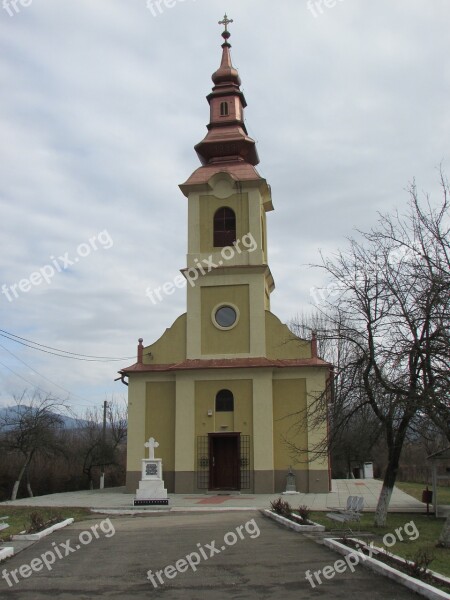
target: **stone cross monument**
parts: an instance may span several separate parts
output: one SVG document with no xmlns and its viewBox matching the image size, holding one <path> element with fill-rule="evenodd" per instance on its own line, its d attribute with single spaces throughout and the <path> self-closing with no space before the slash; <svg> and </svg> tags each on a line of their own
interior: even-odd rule
<svg viewBox="0 0 450 600">
<path fill-rule="evenodd" d="M 152 437 L 144 445 L 149 451 L 149 458 L 142 459 L 142 472 L 141 477 L 134 501 L 134 506 L 143 506 L 168 505 L 167 491 L 164 487 L 164 482 L 162 476 L 162 460 L 155 457 L 155 449 L 159 447 L 159 443 Z"/>
</svg>

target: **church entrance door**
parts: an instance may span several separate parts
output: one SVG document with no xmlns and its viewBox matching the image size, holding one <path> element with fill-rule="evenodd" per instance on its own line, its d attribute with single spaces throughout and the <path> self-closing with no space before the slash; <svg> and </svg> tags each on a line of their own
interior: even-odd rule
<svg viewBox="0 0 450 600">
<path fill-rule="evenodd" d="M 240 433 L 218 433 L 216 434 L 209 434 L 209 439 L 210 489 L 215 490 L 240 490 Z"/>
</svg>

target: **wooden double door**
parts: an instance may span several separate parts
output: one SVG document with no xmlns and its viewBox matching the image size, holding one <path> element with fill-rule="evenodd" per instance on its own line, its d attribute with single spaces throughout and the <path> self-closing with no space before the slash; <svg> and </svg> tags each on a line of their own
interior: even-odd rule
<svg viewBox="0 0 450 600">
<path fill-rule="evenodd" d="M 209 464 L 210 468 L 209 479 L 209 488 L 212 490 L 240 490 L 240 433 L 211 433 L 209 436 Z"/>
</svg>

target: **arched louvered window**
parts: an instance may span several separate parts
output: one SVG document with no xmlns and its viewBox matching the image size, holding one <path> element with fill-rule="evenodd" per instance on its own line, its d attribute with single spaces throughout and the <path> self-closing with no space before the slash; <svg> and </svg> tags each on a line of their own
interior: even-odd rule
<svg viewBox="0 0 450 600">
<path fill-rule="evenodd" d="M 227 102 L 222 102 L 220 105 L 220 115 L 223 116 L 228 116 L 229 114 L 229 107 Z"/>
<path fill-rule="evenodd" d="M 227 207 L 222 207 L 215 212 L 214 219 L 214 247 L 220 247 L 231 246 L 236 240 L 236 217 L 234 211 Z"/>
</svg>

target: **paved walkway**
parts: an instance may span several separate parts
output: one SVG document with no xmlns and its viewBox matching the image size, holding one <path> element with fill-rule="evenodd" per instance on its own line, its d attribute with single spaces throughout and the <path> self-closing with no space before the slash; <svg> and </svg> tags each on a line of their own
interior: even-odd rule
<svg viewBox="0 0 450 600">
<path fill-rule="evenodd" d="M 313 598 L 391 600 L 419 600 L 418 595 L 359 565 L 344 562 L 341 556 L 301 534 L 286 529 L 254 512 L 211 512 L 207 513 L 174 513 L 143 517 L 120 516 L 92 519 L 75 523 L 38 542 L 2 564 L 2 576 L 0 580 L 0 598 L 7 600 L 103 600 L 119 599 L 134 600 L 263 600 L 267 599 L 306 600 Z M 320 575 L 326 566 L 332 578 Z M 42 564 L 46 559 L 51 571 Z"/>
<path fill-rule="evenodd" d="M 67 507 L 84 507 L 103 511 L 138 512 L 133 506 L 134 495 L 126 493 L 123 487 L 98 490 L 61 493 L 17 500 L 13 502 L 5 502 L 0 505 L 25 506 Z M 345 507 L 348 495 L 364 496 L 365 510 L 373 511 L 376 506 L 382 483 L 377 480 L 369 480 L 333 480 L 333 491 L 325 494 L 308 494 L 288 495 L 284 497 L 293 505 L 307 505 L 311 510 L 324 511 L 331 507 Z M 239 510 L 251 510 L 270 507 L 270 501 L 277 498 L 281 494 L 215 494 L 169 494 L 171 511 Z M 423 512 L 425 505 L 407 494 L 395 488 L 390 505 L 390 511 Z M 144 509 L 140 506 L 138 510 L 147 512 L 156 508 Z"/>
</svg>

